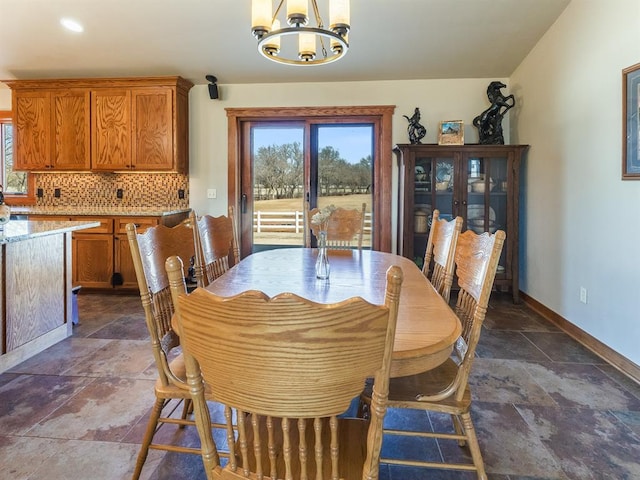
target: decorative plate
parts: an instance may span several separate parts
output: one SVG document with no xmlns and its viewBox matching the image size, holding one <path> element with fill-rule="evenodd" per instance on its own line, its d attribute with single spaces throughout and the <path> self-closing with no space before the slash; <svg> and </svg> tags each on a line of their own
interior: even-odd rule
<svg viewBox="0 0 640 480">
<path fill-rule="evenodd" d="M 467 206 L 467 220 L 480 219 L 484 219 L 484 205 L 471 204 Z M 496 219 L 496 215 L 495 210 L 491 207 L 489 207 L 489 221 L 493 223 Z"/>
<path fill-rule="evenodd" d="M 453 178 L 453 164 L 446 162 L 439 162 L 436 167 L 436 182 L 450 182 Z"/>
</svg>

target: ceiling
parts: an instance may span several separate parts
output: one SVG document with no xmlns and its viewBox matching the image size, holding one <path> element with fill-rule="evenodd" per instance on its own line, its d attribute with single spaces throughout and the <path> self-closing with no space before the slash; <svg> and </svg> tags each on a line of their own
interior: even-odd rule
<svg viewBox="0 0 640 480">
<path fill-rule="evenodd" d="M 220 84 L 459 78 L 501 78 L 509 76 L 566 7 L 570 0 L 351 0 L 351 31 L 349 37 L 350 48 L 344 58 L 331 64 L 312 67 L 299 67 L 277 64 L 261 57 L 250 31 L 251 0 L 0 0 L 0 79 L 20 79 L 180 75 L 197 84 L 206 84 L 205 74 L 214 74 Z M 85 31 L 80 34 L 65 31 L 58 21 L 68 15 L 83 24 Z M 322 16 L 326 4 L 329 0 L 318 0 Z"/>
</svg>

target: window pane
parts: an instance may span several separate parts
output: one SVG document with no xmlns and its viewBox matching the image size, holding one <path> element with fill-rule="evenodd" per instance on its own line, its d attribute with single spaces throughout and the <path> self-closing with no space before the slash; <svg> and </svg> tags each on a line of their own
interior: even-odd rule
<svg viewBox="0 0 640 480">
<path fill-rule="evenodd" d="M 339 125 L 318 125 L 318 207 L 322 207 L 332 204 L 339 207 L 361 210 L 362 202 L 366 204 L 365 226 L 363 240 L 363 247 L 371 248 L 372 214 L 372 190 L 373 126 L 364 124 L 356 125 Z"/>
<path fill-rule="evenodd" d="M 253 231 L 253 252 L 278 246 L 302 246 L 304 242 L 303 156 L 304 128 L 295 126 L 252 127 L 253 191 L 254 202 L 253 207 L 254 220 Z"/>
<path fill-rule="evenodd" d="M 13 128 L 11 124 L 4 123 L 0 125 L 2 129 L 2 153 L 3 167 L 2 171 L 3 175 L 3 189 L 5 194 L 27 194 L 27 172 L 13 172 Z"/>
</svg>

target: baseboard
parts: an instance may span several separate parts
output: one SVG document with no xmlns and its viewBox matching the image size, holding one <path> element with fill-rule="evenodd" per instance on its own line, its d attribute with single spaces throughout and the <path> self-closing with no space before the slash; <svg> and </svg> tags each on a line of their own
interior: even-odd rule
<svg viewBox="0 0 640 480">
<path fill-rule="evenodd" d="M 529 307 L 562 330 L 585 347 L 609 363 L 621 372 L 640 384 L 640 366 L 631 361 L 598 340 L 533 298 L 521 291 L 521 298 Z"/>
<path fill-rule="evenodd" d="M 0 374 L 8 370 L 70 336 L 69 323 L 65 323 L 52 330 L 0 356 Z"/>
</svg>

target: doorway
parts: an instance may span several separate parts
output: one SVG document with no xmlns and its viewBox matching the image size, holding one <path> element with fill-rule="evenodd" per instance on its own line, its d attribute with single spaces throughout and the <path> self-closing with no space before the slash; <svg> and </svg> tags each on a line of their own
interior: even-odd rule
<svg viewBox="0 0 640 480">
<path fill-rule="evenodd" d="M 369 124 L 291 123 L 251 122 L 251 153 L 248 164 L 244 161 L 242 167 L 252 170 L 247 177 L 252 179 L 252 184 L 242 189 L 252 191 L 251 204 L 244 207 L 252 212 L 253 222 L 251 248 L 252 252 L 268 249 L 305 245 L 305 212 L 315 207 L 321 208 L 332 204 L 338 207 L 360 210 L 362 203 L 366 205 L 365 227 L 363 248 L 371 248 L 372 217 L 373 125 Z"/>
<path fill-rule="evenodd" d="M 237 207 L 242 257 L 263 249 L 304 245 L 304 213 L 307 208 L 322 207 L 329 204 L 360 209 L 363 202 L 367 204 L 367 226 L 366 248 L 387 251 L 391 250 L 391 140 L 391 119 L 394 107 L 383 106 L 379 107 L 325 107 L 246 109 L 226 109 L 229 120 L 229 204 Z"/>
</svg>

